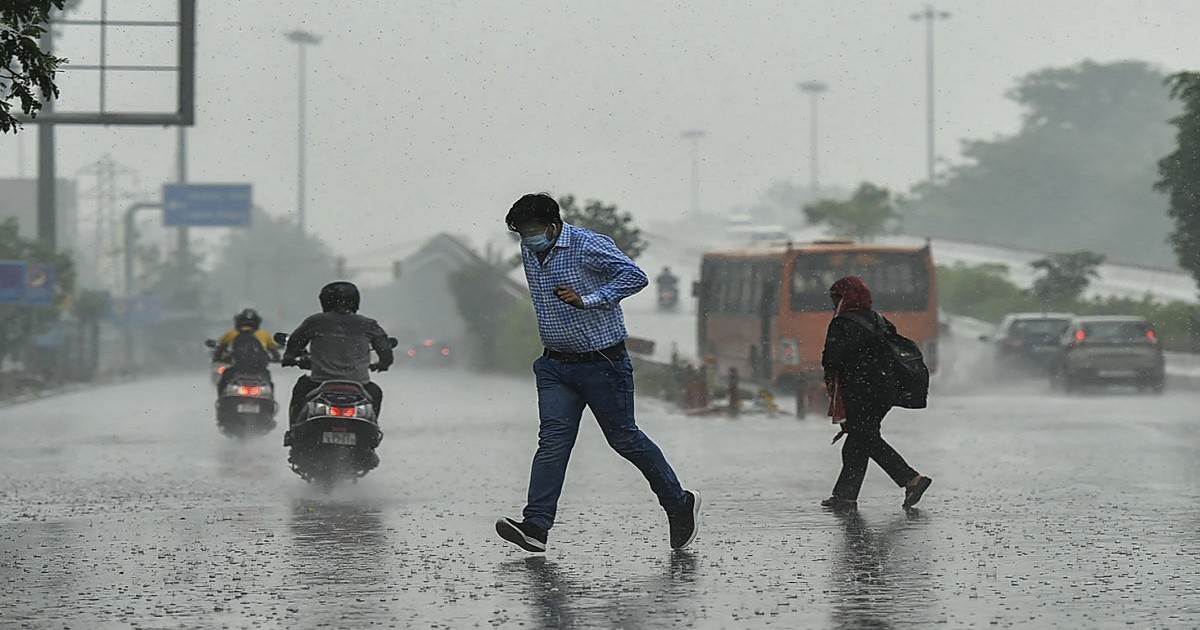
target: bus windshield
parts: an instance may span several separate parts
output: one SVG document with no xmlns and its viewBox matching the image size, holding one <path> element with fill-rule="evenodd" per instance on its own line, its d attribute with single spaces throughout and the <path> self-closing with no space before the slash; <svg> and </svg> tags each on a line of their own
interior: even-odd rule
<svg viewBox="0 0 1200 630">
<path fill-rule="evenodd" d="M 924 311 L 929 305 L 929 280 L 925 252 L 881 252 L 860 251 L 846 252 L 801 253 L 796 257 L 791 290 L 791 311 L 827 311 L 833 308 L 828 292 L 830 286 L 841 277 L 855 275 L 863 279 L 872 292 L 875 309 L 883 311 Z"/>
</svg>

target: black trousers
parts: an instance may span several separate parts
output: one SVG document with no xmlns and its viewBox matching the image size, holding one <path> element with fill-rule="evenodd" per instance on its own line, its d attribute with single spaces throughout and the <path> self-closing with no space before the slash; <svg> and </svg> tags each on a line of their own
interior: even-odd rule
<svg viewBox="0 0 1200 630">
<path fill-rule="evenodd" d="M 903 487 L 919 475 L 889 443 L 880 434 L 882 420 L 890 408 L 871 405 L 860 405 L 847 404 L 847 419 L 843 427 L 847 434 L 842 449 L 842 468 L 832 493 L 836 497 L 856 501 L 870 460 L 874 460 L 897 485 Z"/>
<path fill-rule="evenodd" d="M 290 422 L 294 424 L 300 413 L 306 401 L 308 394 L 317 388 L 322 382 L 311 379 L 308 375 L 303 375 L 297 379 L 293 389 L 289 409 Z M 377 420 L 380 416 L 383 394 L 381 388 L 373 381 L 363 384 L 372 401 Z"/>
</svg>

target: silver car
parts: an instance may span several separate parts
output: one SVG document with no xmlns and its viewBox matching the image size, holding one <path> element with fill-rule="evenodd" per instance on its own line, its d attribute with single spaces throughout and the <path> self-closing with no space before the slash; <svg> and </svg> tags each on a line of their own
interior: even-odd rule
<svg viewBox="0 0 1200 630">
<path fill-rule="evenodd" d="M 1165 383 L 1164 357 L 1161 343 L 1152 327 L 1144 318 L 1133 316 L 1076 316 L 1070 322 L 1058 345 L 1058 349 L 1051 365 L 1051 384 L 1071 391 L 1087 384 L 1128 384 L 1137 386 L 1139 390 L 1163 391 Z"/>
</svg>

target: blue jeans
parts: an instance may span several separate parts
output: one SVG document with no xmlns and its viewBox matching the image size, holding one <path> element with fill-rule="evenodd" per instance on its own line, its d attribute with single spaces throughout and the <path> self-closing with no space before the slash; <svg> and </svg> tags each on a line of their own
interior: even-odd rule
<svg viewBox="0 0 1200 630">
<path fill-rule="evenodd" d="M 684 504 L 684 491 L 673 470 L 656 444 L 637 427 L 634 416 L 634 388 L 632 363 L 628 357 L 615 361 L 566 362 L 540 357 L 533 365 L 538 391 L 540 423 L 538 448 L 533 460 L 528 495 L 528 503 L 523 512 L 524 520 L 547 530 L 553 525 L 570 455 L 576 440 L 584 407 L 590 408 L 610 446 L 640 470 L 665 510 L 674 511 Z"/>
</svg>

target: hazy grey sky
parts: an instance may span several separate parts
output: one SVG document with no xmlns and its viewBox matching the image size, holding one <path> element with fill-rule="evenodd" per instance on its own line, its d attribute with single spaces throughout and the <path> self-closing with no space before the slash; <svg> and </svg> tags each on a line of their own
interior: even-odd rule
<svg viewBox="0 0 1200 630">
<path fill-rule="evenodd" d="M 309 55 L 309 220 L 353 262 L 367 251 L 387 259 L 386 247 L 447 228 L 478 236 L 502 230 L 501 217 L 517 195 L 534 189 L 611 201 L 646 221 L 681 216 L 689 207 L 688 149 L 679 132 L 694 127 L 709 132 L 701 145 L 702 208 L 714 212 L 750 202 L 777 179 L 808 180 L 808 105 L 796 82 L 818 78 L 831 86 L 821 104 L 822 183 L 850 186 L 867 179 L 904 190 L 924 177 L 924 25 L 909 18 L 925 4 L 901 0 L 601 2 L 487 0 L 422 2 L 294 0 L 286 3 L 200 2 L 196 126 L 189 131 L 191 181 L 254 183 L 255 201 L 277 215 L 294 209 L 296 149 L 296 49 L 281 33 L 302 27 L 325 38 Z M 1012 133 L 1018 124 L 1018 109 L 1002 96 L 1018 77 L 1033 70 L 1092 60 L 1140 59 L 1170 70 L 1193 68 L 1200 56 L 1200 2 L 1189 0 L 946 0 L 935 5 L 953 16 L 937 23 L 939 155 L 956 161 L 959 140 Z M 174 177 L 173 129 L 59 127 L 60 174 L 69 176 L 104 152 L 136 170 L 149 188 Z M 118 59 L 152 62 L 171 42 L 119 32 L 110 37 L 110 50 L 137 49 Z M 17 140 L 0 137 L 0 175 L 17 174 Z M 68 105 L 80 106 L 89 83 L 75 74 L 61 84 Z M 171 5 L 163 0 L 110 0 L 114 17 L 133 17 L 123 6 Z M 36 134 L 30 126 L 24 139 L 27 175 L 34 173 Z M 143 93 L 117 84 L 109 101 L 125 104 Z M 85 54 L 72 50 L 73 60 L 86 64 Z"/>
</svg>

